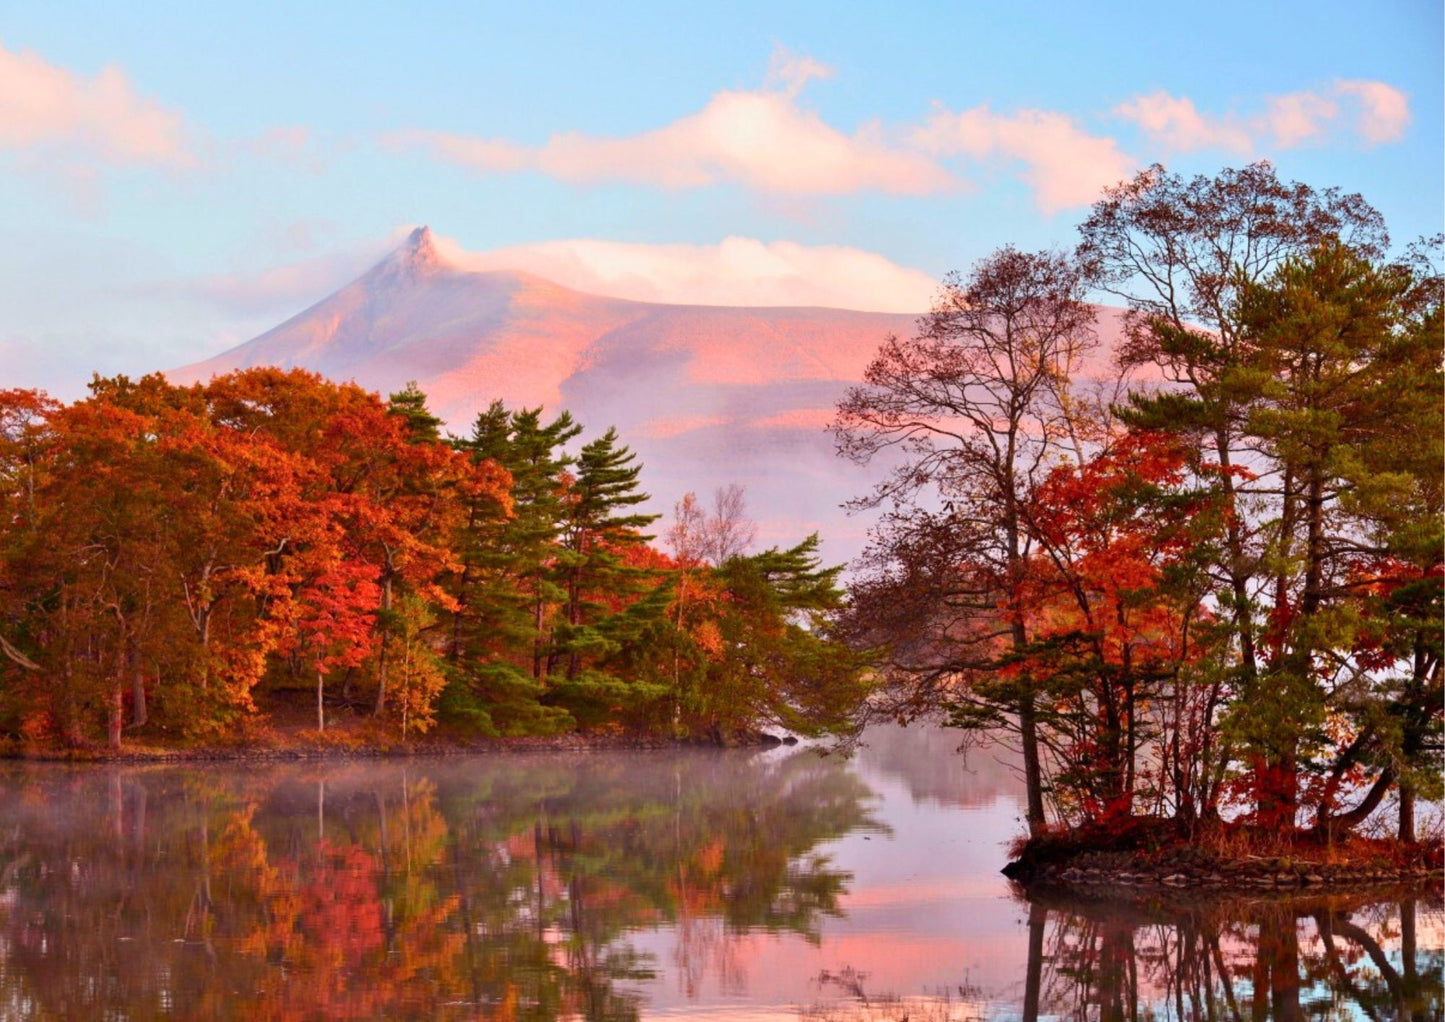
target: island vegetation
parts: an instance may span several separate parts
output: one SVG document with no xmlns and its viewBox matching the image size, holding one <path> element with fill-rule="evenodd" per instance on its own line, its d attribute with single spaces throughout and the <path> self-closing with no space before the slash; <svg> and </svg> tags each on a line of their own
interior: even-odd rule
<svg viewBox="0 0 1445 1022">
<path fill-rule="evenodd" d="M 914 338 L 890 338 L 839 408 L 834 428 L 843 455 L 888 467 L 883 480 L 857 503 L 881 513 L 847 610 L 853 641 L 878 651 L 882 688 L 870 710 L 903 719 L 940 714 L 962 728 L 1012 735 L 1023 751 L 1029 837 L 1018 849 L 1021 875 L 1103 864 L 1114 877 L 1148 857 L 1160 876 L 1194 876 L 1167 853 L 1203 846 L 1305 883 L 1318 869 L 1302 862 L 1341 854 L 1358 827 L 1392 799 L 1396 841 L 1358 848 L 1359 856 L 1439 871 L 1439 836 L 1417 845 L 1416 800 L 1440 798 L 1442 738 L 1442 287 L 1437 236 L 1392 259 L 1382 217 L 1360 197 L 1279 180 L 1268 163 L 1189 180 L 1155 167 L 1104 194 L 1083 224 L 1077 252 L 1028 254 L 1007 247 L 948 282 Z M 1083 299 L 1099 288 L 1128 303 L 1116 351 L 1099 350 L 1097 311 Z"/>
</svg>

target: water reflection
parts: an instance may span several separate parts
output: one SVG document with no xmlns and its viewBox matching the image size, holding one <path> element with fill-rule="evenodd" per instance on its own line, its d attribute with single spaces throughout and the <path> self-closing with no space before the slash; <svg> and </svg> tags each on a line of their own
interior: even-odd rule
<svg viewBox="0 0 1445 1022">
<path fill-rule="evenodd" d="M 644 1016 L 909 1021 L 987 1018 L 1440 1018 L 1441 905 L 1395 900 L 1240 901 L 1168 907 L 1046 895 L 1022 901 L 995 872 L 1018 810 L 1006 790 L 1007 770 L 942 773 L 911 761 L 901 739 L 849 763 L 798 751 L 497 757 L 384 763 L 126 769 L 14 767 L 0 771 L 0 1018 L 636 1018 Z M 942 753 L 926 740 L 912 754 L 928 760 Z"/>
<path fill-rule="evenodd" d="M 820 843 L 856 831 L 876 831 L 869 790 L 848 770 L 810 755 L 766 758 L 704 754 L 668 757 L 546 757 L 336 768 L 20 771 L 0 781 L 0 1013 L 7 1017 L 101 1017 L 354 1018 L 435 1016 L 635 1018 L 654 963 L 628 940 L 635 930 L 675 925 L 680 967 L 698 973 L 717 962 L 723 932 L 789 932 L 817 941 L 821 918 L 838 914 L 848 876 L 816 850 Z"/>
<path fill-rule="evenodd" d="M 1029 962 L 1022 1008 L 1023 1018 L 1134 1019 L 1138 1018 L 1287 1020 L 1307 1018 L 1438 1019 L 1443 1014 L 1440 904 L 1426 905 L 1405 893 L 1396 900 L 1378 900 L 1380 896 L 1229 899 L 1165 904 L 1104 899 L 1093 901 L 1036 891 L 1028 907 Z M 1430 929 L 1429 948 L 1420 947 L 1421 914 Z"/>
</svg>

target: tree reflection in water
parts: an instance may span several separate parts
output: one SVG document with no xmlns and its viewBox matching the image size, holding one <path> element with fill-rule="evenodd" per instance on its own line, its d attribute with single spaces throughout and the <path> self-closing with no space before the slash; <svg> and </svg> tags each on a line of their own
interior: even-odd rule
<svg viewBox="0 0 1445 1022">
<path fill-rule="evenodd" d="M 848 765 L 812 754 L 696 753 L 473 758 L 402 763 L 128 769 L 15 768 L 0 773 L 0 1018 L 343 1018 L 634 1019 L 675 995 L 726 1018 L 728 1003 L 758 1018 L 757 988 L 779 989 L 778 970 L 809 963 L 786 989 L 824 998 L 805 1018 L 939 1022 L 983 1018 L 1145 1019 L 1440 1018 L 1445 914 L 1436 901 L 1260 897 L 1164 906 L 1037 893 L 1016 930 L 974 875 L 949 888 L 957 863 L 931 863 L 921 889 L 903 886 L 929 850 L 861 840 L 881 833 L 879 801 Z M 939 949 L 961 968 L 951 989 L 874 989 L 869 952 L 886 962 L 899 940 L 906 947 Z M 855 897 L 852 920 L 828 925 L 848 903 L 852 880 L 826 853 L 828 844 L 851 833 L 853 861 L 891 864 Z M 938 976 L 893 960 L 894 975 Z M 1018 950 L 977 957 L 984 943 Z M 648 978 L 673 973 L 679 990 Z M 795 1018 L 797 1004 L 767 1007 Z"/>
<path fill-rule="evenodd" d="M 870 791 L 850 771 L 806 753 L 783 757 L 696 753 L 604 757 L 554 755 L 379 765 L 156 769 L 23 769 L 0 779 L 0 1017 L 374 1018 L 378 1017 L 637 1018 L 641 1004 L 636 982 L 651 976 L 654 965 L 630 940 L 632 933 L 665 925 L 676 928 L 676 964 L 689 981 L 739 968 L 728 948 L 738 934 L 760 930 L 818 938 L 822 917 L 836 915 L 849 878 L 816 850 L 823 843 L 861 829 L 877 831 Z"/>
<path fill-rule="evenodd" d="M 1370 901 L 1359 898 L 1220 900 L 1173 908 L 1124 900 L 1084 900 L 1058 892 L 1037 892 L 1027 904 L 1027 962 L 1022 983 L 1001 991 L 966 984 L 907 995 L 869 988 L 867 968 L 824 974 L 816 981 L 824 993 L 842 991 L 846 996 L 822 1000 L 799 1013 L 800 1022 L 977 1022 L 982 1018 L 1108 1022 L 1169 1019 L 1229 1022 L 1308 1019 L 1440 1020 L 1445 1004 L 1442 983 L 1445 953 L 1419 950 L 1416 933 L 1423 916 L 1437 948 L 1444 917 L 1439 900 Z"/>
<path fill-rule="evenodd" d="M 1420 952 L 1416 936 L 1422 912 L 1436 931 L 1441 927 L 1441 903 L 1402 895 L 1394 902 L 1366 896 L 1277 899 L 1270 897 L 1216 899 L 1166 907 L 1159 902 L 1087 901 L 1056 892 L 1035 892 L 1028 909 L 1029 955 L 1022 1014 L 1028 1020 L 1050 1017 L 1105 1020 L 1150 1018 L 1239 1020 L 1325 1018 L 1440 1019 L 1445 1008 L 1441 951 Z"/>
</svg>

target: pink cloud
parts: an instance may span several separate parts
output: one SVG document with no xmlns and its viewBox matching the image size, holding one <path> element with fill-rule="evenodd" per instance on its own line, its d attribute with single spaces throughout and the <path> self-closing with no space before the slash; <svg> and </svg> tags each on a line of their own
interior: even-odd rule
<svg viewBox="0 0 1445 1022">
<path fill-rule="evenodd" d="M 1010 115 L 994 114 L 986 104 L 956 114 L 940 107 L 914 135 L 913 140 L 923 150 L 941 155 L 962 155 L 978 161 L 1006 160 L 1024 164 L 1023 179 L 1033 188 L 1038 205 L 1046 214 L 1093 202 L 1103 188 L 1132 176 L 1138 161 L 1120 151 L 1114 138 L 1087 134 L 1069 115 L 1053 111 L 1022 110 Z"/>
<path fill-rule="evenodd" d="M 1114 115 L 1137 124 L 1153 143 L 1178 152 L 1212 148 L 1248 152 L 1268 148 L 1285 149 L 1326 142 L 1340 131 L 1342 114 L 1352 108 L 1356 114 L 1348 129 L 1371 146 L 1400 140 L 1410 120 L 1408 100 L 1403 92 L 1383 82 L 1363 80 L 1338 80 L 1327 90 L 1303 90 L 1266 98 L 1263 111 L 1247 118 L 1231 113 L 1220 116 L 1200 112 L 1188 97 L 1177 97 L 1161 91 L 1136 97 L 1114 108 Z"/>
<path fill-rule="evenodd" d="M 1200 114 L 1190 99 L 1158 92 L 1136 97 L 1114 109 L 1116 115 L 1139 124 L 1153 141 L 1176 151 L 1187 151 L 1204 148 L 1218 148 L 1246 152 L 1254 148 L 1251 136 L 1245 128 L 1229 119 L 1210 117 Z"/>
<path fill-rule="evenodd" d="M 241 152 L 266 161 L 310 173 L 318 173 L 325 169 L 325 162 L 310 128 L 302 125 L 274 126 L 240 142 L 236 148 Z"/>
<path fill-rule="evenodd" d="M 396 148 L 422 147 L 428 149 L 439 159 L 480 170 L 500 172 L 518 172 L 532 168 L 536 162 L 533 153 L 528 147 L 498 139 L 485 139 L 432 131 L 413 131 L 390 136 L 386 141 Z"/>
<path fill-rule="evenodd" d="M 766 87 L 759 90 L 718 91 L 702 109 L 651 131 L 617 138 L 575 132 L 557 133 L 541 146 L 527 146 L 508 140 L 429 131 L 406 132 L 383 140 L 397 148 L 420 146 L 439 159 L 487 172 L 536 171 L 577 185 L 624 181 L 684 190 L 734 181 L 763 192 L 788 195 L 845 195 L 868 190 L 903 195 L 932 194 L 956 186 L 951 174 L 926 154 L 890 141 L 876 124 L 865 125 L 847 135 L 798 103 L 799 92 L 808 81 L 831 74 L 823 64 L 780 48 L 775 50 Z"/>
<path fill-rule="evenodd" d="M 1401 91 L 1382 82 L 1365 80 L 1341 80 L 1334 83 L 1337 94 L 1355 101 L 1360 106 L 1354 129 L 1367 142 L 1375 145 L 1398 141 L 1402 138 L 1411 119 L 1407 95 Z"/>
<path fill-rule="evenodd" d="M 796 96 L 810 80 L 831 78 L 834 70 L 809 56 L 795 53 L 781 44 L 775 44 L 765 81 L 766 86 L 779 87 L 790 96 Z"/>
<path fill-rule="evenodd" d="M 1267 101 L 1266 112 L 1261 123 L 1271 137 L 1275 145 L 1281 148 L 1292 148 L 1321 138 L 1327 125 L 1336 117 L 1339 111 L 1338 105 L 1330 98 L 1311 91 L 1301 91 L 1271 98 Z"/>
<path fill-rule="evenodd" d="M 755 428 L 804 430 L 809 431 L 822 431 L 836 418 L 836 408 L 796 408 L 754 421 L 750 425 Z"/>
<path fill-rule="evenodd" d="M 699 430 L 727 424 L 727 420 L 716 416 L 697 416 L 695 417 L 658 418 L 648 420 L 643 423 L 639 434 L 653 438 L 668 438 Z"/>
<path fill-rule="evenodd" d="M 198 163 L 188 144 L 181 116 L 137 95 L 124 73 L 116 66 L 106 66 L 90 78 L 51 64 L 33 51 L 9 51 L 0 44 L 0 147 L 22 151 L 53 147 L 77 150 L 106 162 L 190 168 Z"/>
<path fill-rule="evenodd" d="M 932 275 L 893 263 L 882 255 L 846 246 L 808 246 L 789 241 L 764 242 L 744 237 L 729 237 L 714 245 L 632 243 L 592 239 L 559 240 L 505 248 L 482 253 L 469 253 L 446 239 L 437 239 L 438 249 L 450 264 L 482 270 L 523 270 L 580 291 L 647 302 L 736 306 L 818 306 L 868 311 L 918 313 L 930 308 L 938 283 Z"/>
</svg>

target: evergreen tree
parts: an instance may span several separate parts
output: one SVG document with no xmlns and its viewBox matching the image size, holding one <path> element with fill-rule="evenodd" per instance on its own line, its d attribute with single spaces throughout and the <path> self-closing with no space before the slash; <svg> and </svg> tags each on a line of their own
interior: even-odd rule
<svg viewBox="0 0 1445 1022">
<path fill-rule="evenodd" d="M 566 594 L 564 651 L 568 659 L 567 678 L 576 679 L 585 649 L 605 649 L 607 644 L 595 624 L 609 616 L 608 600 L 642 590 L 649 573 L 624 562 L 623 555 L 628 548 L 642 545 L 652 538 L 639 532 L 661 516 L 627 511 L 650 498 L 637 488 L 641 468 L 633 452 L 618 443 L 615 429 L 610 429 L 601 437 L 584 446 L 577 462 L 577 473 L 567 498 L 567 515 L 563 535 Z"/>
<path fill-rule="evenodd" d="M 415 381 L 408 381 L 403 390 L 389 394 L 387 412 L 404 420 L 407 434 L 413 443 L 432 443 L 440 441 L 442 420 L 431 412 L 426 405 L 426 397 Z"/>
<path fill-rule="evenodd" d="M 558 584 L 558 539 L 561 534 L 566 472 L 574 461 L 562 448 L 582 431 L 566 411 L 544 425 L 540 408 L 509 412 L 499 400 L 477 416 L 471 437 L 454 443 L 476 461 L 494 461 L 511 474 L 510 509 L 484 500 L 474 505 L 459 544 L 464 566 L 459 585 L 460 608 L 454 620 L 451 655 L 470 691 L 452 693 L 448 703 L 454 711 L 464 707 L 483 730 L 521 731 L 552 730 L 567 724 L 566 714 L 539 704 L 545 685 L 555 609 L 564 600 L 566 591 Z"/>
<path fill-rule="evenodd" d="M 1437 408 L 1441 382 L 1437 336 L 1430 336 L 1432 313 L 1409 320 L 1406 304 L 1414 281 L 1401 267 L 1379 266 L 1331 239 L 1304 256 L 1286 261 L 1268 281 L 1241 290 L 1242 319 L 1254 335 L 1254 353 L 1238 374 L 1240 404 L 1248 409 L 1244 427 L 1278 488 L 1278 516 L 1265 527 L 1276 582 L 1264 682 L 1249 697 L 1236 722 L 1250 750 L 1284 766 L 1314 761 L 1322 776 L 1313 805 L 1318 827 L 1342 830 L 1366 818 L 1399 777 L 1416 775 L 1427 734 L 1439 717 L 1440 439 Z M 1362 766 L 1373 780 L 1360 803 L 1340 814 L 1334 803 L 1343 778 Z M 1331 722 L 1348 722 L 1349 739 L 1338 752 L 1330 736 Z"/>
<path fill-rule="evenodd" d="M 621 712 L 633 712 L 666 696 L 668 688 L 644 671 L 639 673 L 635 646 L 656 637 L 664 628 L 672 594 L 662 575 L 649 565 L 648 536 L 641 532 L 660 516 L 631 510 L 650 498 L 637 488 L 641 468 L 634 453 L 619 443 L 615 429 L 582 447 L 565 501 L 566 515 L 558 563 L 566 593 L 554 654 L 557 660 L 566 659 L 565 682 L 559 679 L 554 697 L 584 719 L 605 719 Z"/>
<path fill-rule="evenodd" d="M 789 549 L 772 548 L 750 556 L 733 556 L 714 572 L 725 598 L 714 603 L 717 641 L 702 683 L 686 694 L 684 709 L 693 729 L 722 743 L 733 733 L 766 724 L 806 734 L 846 732 L 870 686 L 861 671 L 862 657 L 830 637 L 830 622 L 843 605 L 844 595 L 837 582 L 842 566 L 823 567 L 818 555 L 819 539 L 815 533 Z"/>
</svg>

